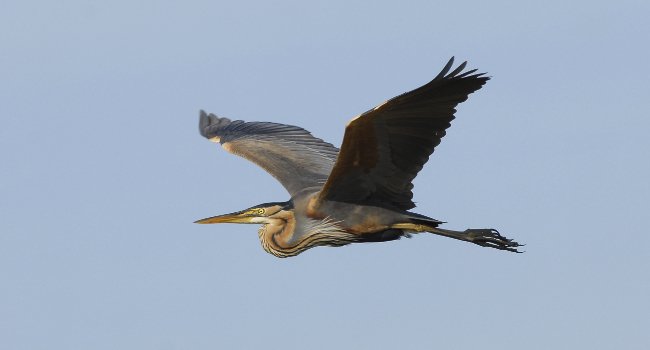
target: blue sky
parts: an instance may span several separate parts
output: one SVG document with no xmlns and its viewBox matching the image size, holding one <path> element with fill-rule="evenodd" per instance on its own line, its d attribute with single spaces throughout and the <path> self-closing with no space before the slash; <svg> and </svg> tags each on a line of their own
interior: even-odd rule
<svg viewBox="0 0 650 350">
<path fill-rule="evenodd" d="M 647 1 L 453 2 L 422 1 L 388 2 L 134 1 L 91 2 L 8 1 L 0 5 L 0 246 L 0 347 L 4 349 L 296 349 L 369 348 L 450 349 L 649 348 L 648 212 L 650 199 L 648 49 L 650 5 Z M 314 249 L 292 259 L 277 259 L 261 250 L 254 225 L 193 225 L 193 220 L 265 202 L 287 200 L 285 190 L 262 170 L 202 139 L 197 130 L 199 108 L 234 119 L 270 121 L 299 125 L 338 146 L 347 120 L 388 98 L 421 85 L 436 75 L 452 55 L 493 77 L 486 86 L 461 105 L 451 129 L 415 182 L 416 211 L 447 222 L 446 228 L 493 227 L 527 245 L 525 254 L 515 255 L 426 234 L 390 243 Z"/>
</svg>

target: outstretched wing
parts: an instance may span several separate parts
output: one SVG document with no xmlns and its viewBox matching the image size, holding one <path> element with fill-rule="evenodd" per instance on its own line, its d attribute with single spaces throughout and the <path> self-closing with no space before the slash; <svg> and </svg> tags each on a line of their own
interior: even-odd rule
<svg viewBox="0 0 650 350">
<path fill-rule="evenodd" d="M 232 121 L 227 118 L 220 118 L 213 114 L 207 114 L 201 110 L 199 128 L 201 134 L 212 141 L 221 143 L 224 149 L 231 153 L 241 156 L 253 162 L 275 177 L 287 190 L 292 197 L 302 189 L 316 186 L 322 187 L 331 171 L 338 153 L 338 149 L 329 143 L 313 136 L 307 131 L 299 127 L 267 122 L 246 122 L 239 120 Z"/>
<path fill-rule="evenodd" d="M 333 170 L 319 196 L 319 200 L 326 200 L 375 205 L 405 210 L 415 207 L 412 198 L 412 181 L 428 160 L 453 120 L 456 106 L 467 99 L 469 94 L 481 88 L 489 78 L 473 70 L 461 73 L 466 65 L 466 61 L 450 73 L 454 58 L 452 57 L 440 73 L 431 81 L 425 85 L 391 99 L 353 119 L 347 126 L 340 152 Z"/>
</svg>

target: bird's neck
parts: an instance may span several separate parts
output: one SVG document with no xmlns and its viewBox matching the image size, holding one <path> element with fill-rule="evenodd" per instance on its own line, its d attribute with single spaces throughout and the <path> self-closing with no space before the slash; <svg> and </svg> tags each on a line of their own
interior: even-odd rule
<svg viewBox="0 0 650 350">
<path fill-rule="evenodd" d="M 282 210 L 277 213 L 265 218 L 264 224 L 259 230 L 258 235 L 263 248 L 269 253 L 278 257 L 285 257 L 297 255 L 299 252 L 292 254 L 292 251 L 295 245 L 292 242 L 293 235 L 296 229 L 296 222 L 293 212 Z"/>
</svg>

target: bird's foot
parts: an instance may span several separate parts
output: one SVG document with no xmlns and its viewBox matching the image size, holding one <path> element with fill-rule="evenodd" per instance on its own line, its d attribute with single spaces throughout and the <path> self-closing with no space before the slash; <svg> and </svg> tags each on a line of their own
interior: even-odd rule
<svg viewBox="0 0 650 350">
<path fill-rule="evenodd" d="M 516 248 L 523 246 L 524 245 L 503 236 L 495 229 L 468 229 L 463 232 L 467 235 L 468 242 L 469 241 L 480 246 L 487 247 L 519 253 L 523 253 Z"/>
</svg>

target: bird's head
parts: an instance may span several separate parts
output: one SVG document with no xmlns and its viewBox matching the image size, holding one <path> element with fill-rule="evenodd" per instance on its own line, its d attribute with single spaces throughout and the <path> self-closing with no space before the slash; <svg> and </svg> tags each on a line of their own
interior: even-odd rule
<svg viewBox="0 0 650 350">
<path fill-rule="evenodd" d="M 236 212 L 210 217 L 195 221 L 195 223 L 202 224 L 231 223 L 268 224 L 272 216 L 283 210 L 289 210 L 293 208 L 291 202 L 274 202 L 272 203 L 267 203 L 261 204 Z"/>
</svg>

